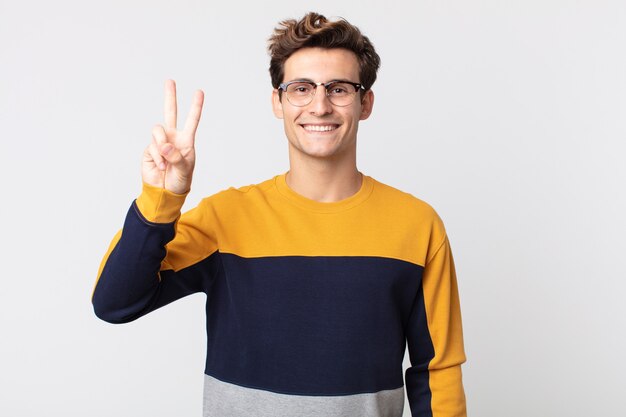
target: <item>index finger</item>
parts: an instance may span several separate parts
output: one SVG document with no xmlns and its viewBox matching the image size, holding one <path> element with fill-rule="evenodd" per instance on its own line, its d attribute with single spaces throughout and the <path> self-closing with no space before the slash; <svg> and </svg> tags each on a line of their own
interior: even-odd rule
<svg viewBox="0 0 626 417">
<path fill-rule="evenodd" d="M 177 121 L 177 108 L 176 89 L 176 85 L 174 80 L 167 80 L 165 84 L 164 115 L 165 128 L 170 129 L 176 129 Z"/>
<path fill-rule="evenodd" d="M 197 90 L 194 95 L 191 108 L 188 116 L 185 123 L 184 132 L 186 135 L 195 136 L 196 131 L 200 120 L 203 104 L 204 98 L 204 94 L 202 90 Z"/>
</svg>

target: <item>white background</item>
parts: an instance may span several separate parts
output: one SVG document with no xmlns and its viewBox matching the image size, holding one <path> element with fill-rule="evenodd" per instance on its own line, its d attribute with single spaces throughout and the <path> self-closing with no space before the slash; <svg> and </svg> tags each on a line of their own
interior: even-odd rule
<svg viewBox="0 0 626 417">
<path fill-rule="evenodd" d="M 434 206 L 446 223 L 457 263 L 468 361 L 463 367 L 469 414 L 476 417 L 529 416 L 624 416 L 626 307 L 624 303 L 626 210 L 624 152 L 626 128 L 626 2 L 602 0 L 315 1 L 229 2 L 192 1 L 0 1 L 0 173 L 2 180 L 2 232 L 0 308 L 0 416 L 197 416 L 201 415 L 205 336 L 202 295 L 193 295 L 130 324 L 113 326 L 96 319 L 89 301 L 101 257 L 140 188 L 140 157 L 154 124 L 162 122 L 162 85 L 167 77 L 178 80 L 180 114 L 185 118 L 194 89 L 205 89 L 206 104 L 197 139 L 198 162 L 187 210 L 204 197 L 227 187 L 255 183 L 287 170 L 287 148 L 281 124 L 271 113 L 266 40 L 278 20 L 301 16 L 309 10 L 347 18 L 371 38 L 382 58 L 373 117 L 362 123 L 359 138 L 359 169 L 379 180 L 416 195 Z"/>
</svg>

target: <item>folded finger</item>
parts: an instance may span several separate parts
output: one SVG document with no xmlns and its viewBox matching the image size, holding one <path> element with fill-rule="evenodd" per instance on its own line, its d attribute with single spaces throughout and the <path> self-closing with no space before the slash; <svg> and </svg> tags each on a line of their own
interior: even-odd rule
<svg viewBox="0 0 626 417">
<path fill-rule="evenodd" d="M 155 141 L 152 141 L 152 142 L 145 151 L 152 160 L 158 169 L 162 171 L 166 169 L 166 164 L 158 149 L 158 147 Z"/>
</svg>

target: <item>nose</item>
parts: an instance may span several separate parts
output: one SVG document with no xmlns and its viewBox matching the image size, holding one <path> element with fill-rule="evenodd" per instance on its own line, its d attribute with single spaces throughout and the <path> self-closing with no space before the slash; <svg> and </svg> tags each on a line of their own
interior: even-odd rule
<svg viewBox="0 0 626 417">
<path fill-rule="evenodd" d="M 327 114 L 332 113 L 333 109 L 332 104 L 329 99 L 327 95 L 326 89 L 324 85 L 318 85 L 316 88 L 316 93 L 315 93 L 311 102 L 308 107 L 311 113 L 318 116 Z"/>
</svg>

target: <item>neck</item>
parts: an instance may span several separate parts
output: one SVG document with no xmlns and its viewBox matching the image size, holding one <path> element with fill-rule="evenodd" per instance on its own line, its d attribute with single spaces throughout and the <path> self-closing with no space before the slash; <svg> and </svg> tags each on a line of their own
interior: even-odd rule
<svg viewBox="0 0 626 417">
<path fill-rule="evenodd" d="M 290 169 L 285 178 L 288 186 L 295 192 L 309 199 L 320 202 L 336 202 L 347 198 L 357 193 L 361 187 L 362 181 L 362 174 L 357 170 L 355 158 L 346 160 L 341 163 L 322 159 L 308 158 L 305 160 L 295 160 L 290 157 Z"/>
</svg>

